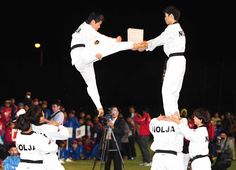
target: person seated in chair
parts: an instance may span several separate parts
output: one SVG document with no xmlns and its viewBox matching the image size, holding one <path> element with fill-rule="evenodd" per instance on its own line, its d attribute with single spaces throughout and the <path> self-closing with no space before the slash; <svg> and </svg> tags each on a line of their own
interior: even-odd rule
<svg viewBox="0 0 236 170">
<path fill-rule="evenodd" d="M 216 145 L 217 157 L 215 162 L 212 168 L 212 170 L 226 170 L 231 166 L 232 158 L 233 156 L 232 151 L 230 147 L 230 141 L 228 140 L 228 136 L 226 131 L 221 131 L 220 136 L 218 136 Z"/>
</svg>

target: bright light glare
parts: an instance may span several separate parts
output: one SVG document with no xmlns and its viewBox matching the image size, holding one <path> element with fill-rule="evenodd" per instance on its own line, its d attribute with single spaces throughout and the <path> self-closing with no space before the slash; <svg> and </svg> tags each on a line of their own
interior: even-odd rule
<svg viewBox="0 0 236 170">
<path fill-rule="evenodd" d="M 40 46 L 40 43 L 35 43 L 35 48 L 40 48 L 41 44 Z"/>
</svg>

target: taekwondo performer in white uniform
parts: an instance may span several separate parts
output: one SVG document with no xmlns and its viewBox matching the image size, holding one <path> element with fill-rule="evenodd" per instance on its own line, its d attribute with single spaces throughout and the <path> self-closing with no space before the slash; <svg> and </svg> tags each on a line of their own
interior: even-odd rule
<svg viewBox="0 0 236 170">
<path fill-rule="evenodd" d="M 156 118 L 152 118 L 151 123 L 150 121 L 149 127 L 150 131 L 153 136 L 153 142 L 151 145 L 150 149 L 155 152 L 152 159 L 152 163 L 151 170 L 184 170 L 182 169 L 180 164 L 181 164 L 177 158 L 178 146 L 178 139 L 179 141 L 178 132 L 179 134 L 178 130 L 177 126 L 178 125 L 173 122 L 165 120 L 165 116 L 164 115 L 160 115 L 160 116 Z"/>
<path fill-rule="evenodd" d="M 184 134 L 179 130 L 181 129 L 176 130 L 178 131 L 177 136 L 177 157 L 179 164 L 181 170 L 186 170 L 185 166 L 186 167 L 184 163 L 185 163 L 184 158 L 183 150 L 184 142 Z M 183 125 L 188 126 L 188 123 L 186 118 L 181 118 L 180 120 Z"/>
<path fill-rule="evenodd" d="M 93 12 L 87 17 L 86 21 L 81 24 L 76 31 L 72 34 L 71 47 L 71 51 L 70 53 L 72 61 L 72 65 L 75 65 L 76 69 L 80 72 L 87 85 L 87 91 L 98 111 L 98 116 L 102 116 L 104 113 L 103 107 L 100 101 L 99 93 L 97 87 L 94 68 L 94 62 L 102 59 L 102 58 L 117 52 L 125 50 L 137 50 L 138 47 L 147 47 L 147 42 L 141 43 L 135 43 L 126 41 L 122 41 L 121 35 L 115 38 L 109 37 L 98 32 L 99 29 L 104 19 L 104 15 Z"/>
<path fill-rule="evenodd" d="M 164 9 L 165 19 L 166 24 L 168 25 L 164 31 L 160 35 L 153 39 L 147 41 L 148 45 L 148 48 L 140 48 L 139 50 L 140 52 L 145 50 L 148 51 L 152 51 L 159 46 L 163 46 L 165 54 L 167 55 L 168 59 L 165 66 L 163 83 L 162 86 L 162 97 L 164 110 L 165 114 L 169 115 L 179 111 L 178 104 L 179 94 L 182 87 L 186 66 L 186 60 L 184 56 L 186 41 L 185 34 L 178 21 L 180 17 L 180 12 L 175 6 L 169 6 Z"/>
<path fill-rule="evenodd" d="M 32 124 L 32 129 L 37 133 L 42 134 L 49 138 L 51 141 L 51 143 L 55 143 L 56 145 L 56 140 L 67 140 L 69 136 L 69 133 L 67 128 L 62 125 L 59 124 L 61 123 L 54 121 L 49 121 L 48 123 L 44 121 L 44 116 L 41 107 L 35 105 L 34 112 L 29 112 L 32 114 L 27 114 L 28 117 Z M 43 163 L 46 169 L 49 170 L 55 169 L 58 170 L 63 170 L 65 169 L 61 164 L 58 157 L 57 152 L 58 152 L 58 148 L 56 148 L 56 149 L 50 152 L 45 153 L 43 156 Z"/>
<path fill-rule="evenodd" d="M 184 135 L 184 137 L 190 141 L 189 146 L 190 165 L 188 166 L 191 166 L 192 170 L 211 170 L 211 162 L 208 155 L 209 153 L 209 147 L 208 149 L 209 141 L 208 132 L 206 127 L 210 120 L 210 115 L 208 111 L 206 109 L 202 108 L 198 108 L 194 110 L 193 114 L 194 124 L 198 127 L 195 129 L 190 129 L 190 128 L 180 121 L 179 116 L 173 115 L 169 116 L 168 119 L 173 121 L 173 122 L 177 123 L 179 128 Z"/>
<path fill-rule="evenodd" d="M 44 165 L 43 162 L 43 155 L 47 152 L 51 152 L 57 149 L 58 146 L 54 143 L 51 143 L 51 140 L 45 136 L 44 135 L 35 133 L 32 129 L 31 123 L 30 122 L 26 116 L 26 114 L 23 114 L 18 117 L 16 121 L 16 125 L 19 130 L 18 131 L 16 138 L 16 147 L 20 154 L 20 162 L 17 167 L 16 170 L 46 170 Z"/>
</svg>

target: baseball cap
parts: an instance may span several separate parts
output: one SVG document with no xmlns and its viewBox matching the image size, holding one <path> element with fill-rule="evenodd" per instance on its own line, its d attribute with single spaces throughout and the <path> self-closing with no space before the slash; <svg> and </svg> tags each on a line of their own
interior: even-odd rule
<svg viewBox="0 0 236 170">
<path fill-rule="evenodd" d="M 21 115 L 26 113 L 25 109 L 20 109 L 20 110 L 16 112 L 16 116 L 19 117 Z"/>
</svg>

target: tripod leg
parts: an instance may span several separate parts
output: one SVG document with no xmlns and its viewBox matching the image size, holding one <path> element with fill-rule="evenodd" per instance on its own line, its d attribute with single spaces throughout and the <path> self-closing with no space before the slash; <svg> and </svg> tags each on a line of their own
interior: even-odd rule
<svg viewBox="0 0 236 170">
<path fill-rule="evenodd" d="M 100 161 L 100 170 L 101 168 L 102 161 L 104 158 L 104 150 L 105 140 L 106 134 L 106 130 L 105 128 L 103 135 L 100 140 L 99 145 L 98 152 L 94 159 L 94 162 L 92 170 L 94 170 L 95 166 L 96 166 L 96 162 L 99 157 Z M 100 153 L 100 149 L 101 151 L 101 156 Z"/>
<path fill-rule="evenodd" d="M 96 165 L 96 158 L 97 160 L 96 156 L 94 159 L 94 163 L 92 169 L 93 170 L 94 170 L 94 169 Z"/>
<path fill-rule="evenodd" d="M 102 165 L 101 167 L 102 161 L 104 161 L 104 165 L 107 160 L 109 145 L 109 140 L 107 139 L 108 129 L 107 127 L 105 130 L 104 137 L 104 139 L 102 143 L 103 147 L 102 148 L 102 156 L 100 164 L 100 170 L 102 170 Z"/>
<path fill-rule="evenodd" d="M 118 144 L 112 129 L 111 130 L 112 136 L 115 142 L 116 148 L 119 154 L 122 164 L 124 170 L 126 170 L 124 161 L 119 148 Z"/>
<path fill-rule="evenodd" d="M 104 165 L 106 170 L 106 164 L 108 160 L 109 153 L 109 149 L 110 147 L 109 146 L 110 142 L 109 144 L 109 139 L 106 138 L 104 150 Z M 100 170 L 102 170 L 101 168 Z"/>
</svg>

